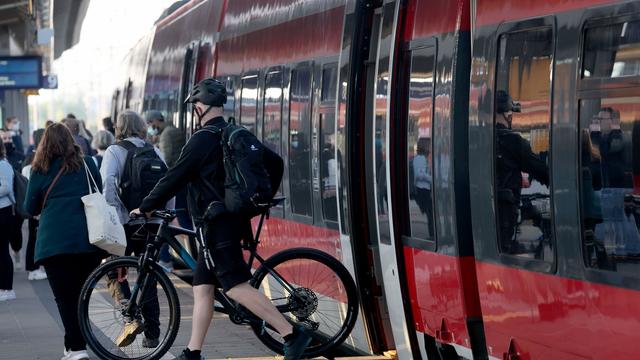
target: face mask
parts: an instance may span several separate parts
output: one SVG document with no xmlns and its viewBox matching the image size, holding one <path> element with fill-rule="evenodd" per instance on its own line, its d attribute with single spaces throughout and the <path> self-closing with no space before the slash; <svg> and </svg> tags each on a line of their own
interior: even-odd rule
<svg viewBox="0 0 640 360">
<path fill-rule="evenodd" d="M 20 123 L 21 122 L 17 121 L 13 123 L 11 127 L 11 130 L 18 131 L 20 128 Z"/>
<path fill-rule="evenodd" d="M 158 130 L 155 128 L 150 126 L 150 127 L 147 128 L 147 135 L 152 137 L 157 135 L 158 134 Z"/>
<path fill-rule="evenodd" d="M 291 147 L 294 148 L 298 148 L 299 144 L 299 142 L 297 141 L 292 141 L 291 143 Z"/>
</svg>

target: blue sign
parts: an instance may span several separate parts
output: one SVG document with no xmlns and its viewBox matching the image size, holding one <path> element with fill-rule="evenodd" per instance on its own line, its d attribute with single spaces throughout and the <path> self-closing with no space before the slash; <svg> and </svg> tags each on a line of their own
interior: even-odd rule
<svg viewBox="0 0 640 360">
<path fill-rule="evenodd" d="M 39 56 L 22 56 L 20 57 L 0 57 L 0 90 L 17 89 L 37 89 L 41 88 L 42 82 L 42 58 Z"/>
</svg>

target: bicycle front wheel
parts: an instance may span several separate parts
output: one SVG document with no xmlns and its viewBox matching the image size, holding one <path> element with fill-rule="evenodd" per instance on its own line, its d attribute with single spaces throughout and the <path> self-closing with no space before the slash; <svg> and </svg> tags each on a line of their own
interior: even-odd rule
<svg viewBox="0 0 640 360">
<path fill-rule="evenodd" d="M 310 358 L 325 354 L 344 342 L 355 325 L 358 311 L 358 297 L 356 285 L 347 269 L 336 259 L 330 255 L 319 250 L 307 248 L 296 248 L 280 252 L 266 260 L 255 272 L 252 281 L 253 286 L 263 292 L 289 321 L 301 323 L 312 331 L 313 339 L 303 356 Z M 282 354 L 284 340 L 277 332 L 270 328 L 254 324 L 253 329 L 259 339 L 273 351 Z"/>
<path fill-rule="evenodd" d="M 81 331 L 89 347 L 102 359 L 120 360 L 124 359 L 153 360 L 160 359 L 170 348 L 178 332 L 180 317 L 180 309 L 178 297 L 174 286 L 166 274 L 158 267 L 151 266 L 141 271 L 138 267 L 138 257 L 118 257 L 104 263 L 91 274 L 85 283 L 81 292 L 78 312 Z M 134 306 L 127 306 L 135 299 Z"/>
</svg>

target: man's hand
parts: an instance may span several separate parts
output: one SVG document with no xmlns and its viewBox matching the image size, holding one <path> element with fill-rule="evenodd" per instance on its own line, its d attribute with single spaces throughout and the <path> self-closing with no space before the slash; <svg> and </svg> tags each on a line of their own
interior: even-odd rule
<svg viewBox="0 0 640 360">
<path fill-rule="evenodd" d="M 144 215 L 145 218 L 147 218 L 151 217 L 152 213 L 153 212 L 148 212 L 144 214 L 143 214 L 138 207 L 130 212 L 130 217 L 137 217 L 141 215 Z"/>
</svg>

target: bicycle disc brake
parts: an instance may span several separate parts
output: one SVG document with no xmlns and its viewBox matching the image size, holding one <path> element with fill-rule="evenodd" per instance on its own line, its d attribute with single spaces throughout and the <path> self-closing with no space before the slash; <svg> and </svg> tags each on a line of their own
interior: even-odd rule
<svg viewBox="0 0 640 360">
<path fill-rule="evenodd" d="M 301 321 L 308 323 L 316 329 L 318 325 L 308 318 L 317 310 L 318 304 L 318 299 L 315 293 L 311 289 L 305 288 L 296 288 L 293 293 L 288 298 L 290 311 L 293 315 Z"/>
</svg>

